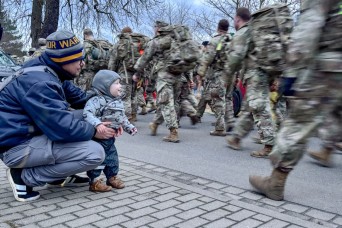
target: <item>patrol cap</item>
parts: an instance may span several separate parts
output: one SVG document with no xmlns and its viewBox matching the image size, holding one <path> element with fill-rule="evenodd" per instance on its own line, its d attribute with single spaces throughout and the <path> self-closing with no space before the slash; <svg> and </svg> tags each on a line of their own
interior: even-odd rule
<svg viewBox="0 0 342 228">
<path fill-rule="evenodd" d="M 83 34 L 86 35 L 93 35 L 93 33 L 91 29 L 90 28 L 86 28 L 83 30 Z"/>
<path fill-rule="evenodd" d="M 29 50 L 29 52 L 35 52 L 36 50 L 36 48 L 31 47 Z"/>
<path fill-rule="evenodd" d="M 157 20 L 156 22 L 155 20 L 155 25 L 154 26 L 159 28 L 164 27 L 170 25 L 168 23 L 161 21 Z"/>
<path fill-rule="evenodd" d="M 58 64 L 62 65 L 70 63 L 84 59 L 83 58 L 83 46 L 80 41 L 73 33 L 66 30 L 59 30 L 49 35 L 46 40 L 47 40 L 46 54 L 50 57 L 52 61 L 56 62 Z"/>
<path fill-rule="evenodd" d="M 132 29 L 131 28 L 127 26 L 128 27 L 124 27 L 121 31 L 121 33 L 132 33 Z"/>
</svg>

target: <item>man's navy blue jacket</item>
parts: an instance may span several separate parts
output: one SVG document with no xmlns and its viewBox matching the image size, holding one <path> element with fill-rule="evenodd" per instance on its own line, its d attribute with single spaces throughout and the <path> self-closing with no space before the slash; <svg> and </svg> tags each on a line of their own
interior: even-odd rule
<svg viewBox="0 0 342 228">
<path fill-rule="evenodd" d="M 94 126 L 82 120 L 76 119 L 72 112 L 68 111 L 69 106 L 76 108 L 83 108 L 87 98 L 86 93 L 77 87 L 70 81 L 73 77 L 50 59 L 44 52 L 41 56 L 26 63 L 23 68 L 28 67 L 42 65 L 48 66 L 56 72 L 58 77 L 50 73 L 41 71 L 29 71 L 20 76 L 5 87 L 0 93 L 0 152 L 20 144 L 30 139 L 35 136 L 44 134 L 51 140 L 57 142 L 73 142 L 90 140 L 95 132 Z"/>
</svg>

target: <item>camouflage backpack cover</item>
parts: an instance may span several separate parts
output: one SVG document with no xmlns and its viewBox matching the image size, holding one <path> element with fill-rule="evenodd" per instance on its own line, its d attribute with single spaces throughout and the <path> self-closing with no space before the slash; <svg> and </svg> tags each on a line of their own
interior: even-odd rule
<svg viewBox="0 0 342 228">
<path fill-rule="evenodd" d="M 285 68 L 286 59 L 285 58 L 293 26 L 293 22 L 288 6 L 283 4 L 274 4 L 261 9 L 254 13 L 249 23 L 252 38 L 254 46 L 252 53 L 255 57 L 258 68 L 259 67 L 270 75 L 279 76 Z"/>
<path fill-rule="evenodd" d="M 113 46 L 109 41 L 105 40 L 86 40 L 84 41 L 85 51 L 85 56 L 86 68 L 88 68 L 92 70 L 97 71 L 104 69 L 108 69 L 108 64 L 110 56 L 110 51 Z"/>
<path fill-rule="evenodd" d="M 150 39 L 146 36 L 142 34 L 136 33 L 123 33 L 119 35 L 119 42 L 117 48 L 117 55 L 118 59 L 122 60 L 125 68 L 128 70 L 134 71 L 134 66 L 137 61 L 141 56 L 143 53 L 146 46 L 146 45 Z"/>
<path fill-rule="evenodd" d="M 199 45 L 191 39 L 192 37 L 188 27 L 181 25 L 172 25 L 160 28 L 159 31 L 161 37 L 159 40 L 160 46 L 165 50 L 163 55 L 164 55 L 165 66 L 167 71 L 174 74 L 180 74 L 188 71 L 193 69 L 196 65 L 200 55 Z"/>
<path fill-rule="evenodd" d="M 216 45 L 216 54 L 214 60 L 212 64 L 217 69 L 224 69 L 224 64 L 228 61 L 227 54 L 226 54 L 229 49 L 229 47 L 231 39 L 232 39 L 230 34 L 223 34 Z"/>
</svg>

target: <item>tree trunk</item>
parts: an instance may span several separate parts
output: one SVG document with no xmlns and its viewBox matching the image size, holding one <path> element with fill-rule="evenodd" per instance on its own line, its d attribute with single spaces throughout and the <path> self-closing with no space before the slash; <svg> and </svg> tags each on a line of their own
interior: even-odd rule
<svg viewBox="0 0 342 228">
<path fill-rule="evenodd" d="M 32 38 L 31 46 L 37 48 L 38 46 L 38 40 L 41 32 L 42 20 L 42 12 L 44 1 L 45 0 L 33 0 L 32 7 L 31 27 L 31 40 Z"/>
<path fill-rule="evenodd" d="M 40 36 L 40 37 L 45 38 L 50 34 L 56 31 L 58 27 L 59 11 L 60 0 L 47 0 L 46 2 L 45 15 L 41 33 Z"/>
</svg>

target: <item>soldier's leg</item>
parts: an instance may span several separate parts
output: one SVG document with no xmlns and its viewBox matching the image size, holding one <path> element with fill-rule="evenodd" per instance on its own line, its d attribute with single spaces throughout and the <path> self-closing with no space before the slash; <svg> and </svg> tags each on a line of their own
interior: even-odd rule
<svg viewBox="0 0 342 228">
<path fill-rule="evenodd" d="M 131 78 L 127 78 L 127 81 L 125 75 L 121 75 L 122 79 L 120 83 L 122 84 L 122 100 L 124 104 L 125 108 L 125 113 L 128 118 L 131 118 L 132 116 L 132 103 L 131 99 L 132 93 L 132 82 Z"/>
<path fill-rule="evenodd" d="M 270 155 L 270 159 L 275 169 L 273 171 L 271 176 L 263 178 L 258 176 L 250 176 L 250 183 L 258 190 L 271 199 L 279 200 L 283 200 L 285 182 L 288 174 L 294 167 L 302 157 L 305 151 L 305 146 L 307 139 L 324 120 L 328 116 L 325 114 L 330 113 L 337 121 L 337 126 L 341 126 L 342 120 L 342 111 L 341 107 L 342 101 L 342 90 L 341 92 L 342 83 L 341 79 L 342 73 L 312 72 L 309 77 L 301 78 L 295 83 L 296 98 L 290 100 L 290 107 L 288 116 L 284 122 L 277 136 L 275 145 Z M 339 130 L 341 135 L 341 128 Z"/>
<path fill-rule="evenodd" d="M 203 93 L 198 103 L 197 108 L 197 115 L 199 118 L 203 118 L 202 117 L 205 111 L 207 105 L 211 99 L 210 93 L 207 87 L 205 87 L 203 91 Z"/>
<path fill-rule="evenodd" d="M 157 96 L 158 109 L 160 106 L 161 112 L 166 123 L 167 128 L 170 130 L 170 135 L 166 137 L 163 138 L 164 141 L 171 142 L 179 142 L 178 135 L 178 126 L 176 108 L 175 110 L 174 91 L 177 83 L 173 83 L 167 82 L 159 89 L 158 90 L 158 98 Z"/>
<path fill-rule="evenodd" d="M 234 115 L 233 100 L 232 96 L 233 90 L 233 84 L 230 84 L 228 88 L 227 88 L 225 100 L 226 101 L 225 112 L 225 122 L 226 130 L 227 132 L 231 132 L 234 126 L 235 120 Z"/>
<path fill-rule="evenodd" d="M 220 75 L 217 75 L 213 80 L 210 87 L 211 89 L 212 107 L 216 117 L 215 130 L 210 132 L 210 135 L 217 136 L 224 136 L 226 135 L 225 130 L 225 103 L 226 89 L 224 85 L 224 84 L 220 78 Z"/>
</svg>

